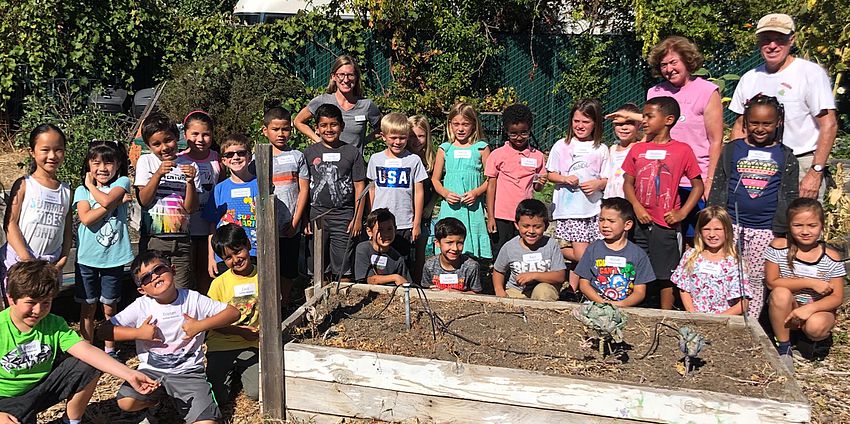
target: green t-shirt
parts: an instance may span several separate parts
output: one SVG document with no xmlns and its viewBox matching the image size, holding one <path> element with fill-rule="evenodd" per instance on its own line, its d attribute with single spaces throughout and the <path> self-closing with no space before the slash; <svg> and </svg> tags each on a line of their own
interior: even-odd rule
<svg viewBox="0 0 850 424">
<path fill-rule="evenodd" d="M 28 333 L 22 333 L 14 324 L 10 316 L 10 307 L 0 312 L 0 397 L 11 397 L 20 395 L 30 390 L 51 371 L 56 355 L 59 351 L 66 351 L 74 345 L 82 340 L 76 332 L 70 329 L 64 319 L 51 313 L 46 316 Z"/>
</svg>

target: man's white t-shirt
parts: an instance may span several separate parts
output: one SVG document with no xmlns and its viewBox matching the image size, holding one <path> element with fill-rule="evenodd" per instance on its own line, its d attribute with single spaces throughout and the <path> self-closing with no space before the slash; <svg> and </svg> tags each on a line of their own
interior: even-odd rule
<svg viewBox="0 0 850 424">
<path fill-rule="evenodd" d="M 816 149 L 819 128 L 816 118 L 822 111 L 836 108 L 831 86 L 827 73 L 820 65 L 800 58 L 794 58 L 787 68 L 775 73 L 768 73 L 763 64 L 747 72 L 740 80 L 736 88 L 729 106 L 730 110 L 740 115 L 744 113 L 746 102 L 759 93 L 776 97 L 783 104 L 785 111 L 785 125 L 783 139 L 783 144 L 792 149 L 795 156 L 812 152 Z"/>
</svg>

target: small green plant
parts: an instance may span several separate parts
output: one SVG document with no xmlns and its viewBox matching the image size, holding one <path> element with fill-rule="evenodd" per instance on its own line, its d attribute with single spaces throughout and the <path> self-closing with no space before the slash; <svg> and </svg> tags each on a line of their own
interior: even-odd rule
<svg viewBox="0 0 850 424">
<path fill-rule="evenodd" d="M 702 335 L 692 330 L 688 326 L 683 326 L 678 329 L 679 347 L 680 351 L 684 354 L 683 360 L 684 364 L 684 372 L 686 376 L 691 370 L 692 361 L 697 358 L 699 354 L 709 343 Z"/>
<path fill-rule="evenodd" d="M 607 303 L 592 302 L 581 306 L 574 309 L 572 313 L 575 318 L 589 329 L 596 333 L 596 337 L 599 341 L 599 350 L 600 356 L 605 357 L 605 346 L 609 347 L 609 352 L 612 343 L 623 343 L 623 331 L 627 322 L 627 318 L 618 307 Z"/>
</svg>

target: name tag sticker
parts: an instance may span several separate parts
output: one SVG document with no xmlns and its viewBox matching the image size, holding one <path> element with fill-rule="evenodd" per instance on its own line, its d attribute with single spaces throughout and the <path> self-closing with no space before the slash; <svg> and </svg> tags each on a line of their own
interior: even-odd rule
<svg viewBox="0 0 850 424">
<path fill-rule="evenodd" d="M 529 167 L 536 168 L 537 166 L 537 159 L 535 158 L 521 158 L 521 166 L 525 167 Z"/>
<path fill-rule="evenodd" d="M 277 163 L 282 164 L 294 164 L 296 161 L 294 156 L 290 155 L 282 155 L 284 156 L 280 156 L 276 159 Z"/>
<path fill-rule="evenodd" d="M 384 166 L 388 168 L 400 168 L 402 165 L 402 160 L 400 159 L 389 159 L 385 161 Z"/>
<path fill-rule="evenodd" d="M 232 189 L 230 194 L 232 198 L 238 198 L 251 197 L 251 191 L 250 187 L 243 187 L 245 188 L 240 188 Z"/>
<path fill-rule="evenodd" d="M 456 159 L 467 159 L 471 158 L 473 152 L 469 149 L 458 149 L 453 151 L 453 157 Z"/>
<path fill-rule="evenodd" d="M 699 264 L 698 271 L 699 273 L 708 274 L 718 275 L 722 272 L 720 264 L 713 262 L 704 261 Z"/>
<path fill-rule="evenodd" d="M 795 263 L 794 266 L 794 274 L 798 276 L 798 277 L 819 278 L 819 274 L 818 271 L 817 266 L 811 265 L 806 265 Z"/>
<path fill-rule="evenodd" d="M 160 313 L 159 319 L 166 320 L 174 319 L 178 318 L 182 318 L 182 314 L 180 310 L 175 308 L 170 308 L 167 310 L 165 310 Z"/>
<path fill-rule="evenodd" d="M 48 191 L 44 191 L 43 193 L 42 191 L 42 197 L 45 202 L 55 204 L 61 204 L 61 197 L 59 193 L 55 192 Z"/>
<path fill-rule="evenodd" d="M 244 284 L 234 286 L 234 297 L 239 297 L 257 295 L 257 289 L 255 284 L 250 283 Z"/>
<path fill-rule="evenodd" d="M 525 263 L 531 263 L 543 261 L 542 254 L 538 252 L 539 253 L 534 253 L 524 254 L 522 257 L 522 261 Z"/>
<path fill-rule="evenodd" d="M 371 257 L 371 263 L 374 265 L 381 267 L 386 267 L 388 259 L 388 257 L 387 256 L 379 255 L 374 255 L 374 253 Z"/>
<path fill-rule="evenodd" d="M 355 122 L 365 122 L 367 119 L 365 115 L 356 115 L 355 118 Z"/>
<path fill-rule="evenodd" d="M 439 279 L 440 283 L 444 285 L 453 285 L 458 284 L 458 275 L 456 274 L 440 274 Z"/>
<path fill-rule="evenodd" d="M 337 162 L 339 161 L 341 157 L 340 153 L 323 153 L 322 158 L 323 162 Z"/>
<path fill-rule="evenodd" d="M 751 160 L 755 160 L 768 161 L 772 160 L 771 152 L 752 150 L 748 152 L 747 159 Z"/>
<path fill-rule="evenodd" d="M 667 154 L 666 150 L 647 150 L 645 154 L 645 158 L 651 160 L 662 160 L 666 158 L 666 154 Z"/>
<path fill-rule="evenodd" d="M 579 144 L 574 147 L 573 152 L 574 155 L 584 155 L 590 153 L 593 147 L 587 144 Z"/>
<path fill-rule="evenodd" d="M 627 264 L 626 258 L 621 256 L 605 256 L 604 261 L 605 259 L 605 266 L 621 267 L 625 267 Z"/>
</svg>

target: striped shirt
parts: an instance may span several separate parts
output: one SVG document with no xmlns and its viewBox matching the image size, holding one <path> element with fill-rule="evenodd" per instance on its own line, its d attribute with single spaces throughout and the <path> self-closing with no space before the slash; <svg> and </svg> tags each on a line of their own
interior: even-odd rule
<svg viewBox="0 0 850 424">
<path fill-rule="evenodd" d="M 826 254 L 826 248 L 821 256 L 816 262 L 808 262 L 795 258 L 793 262 L 794 267 L 793 270 L 789 267 L 787 259 L 788 252 L 788 248 L 775 248 L 769 245 L 765 253 L 765 260 L 777 264 L 780 271 L 780 278 L 812 278 L 828 282 L 831 278 L 838 277 L 844 277 L 846 273 L 843 262 L 836 261 Z M 812 289 L 808 288 L 794 293 L 795 298 L 799 304 L 803 305 L 819 300 L 824 296 Z"/>
</svg>

